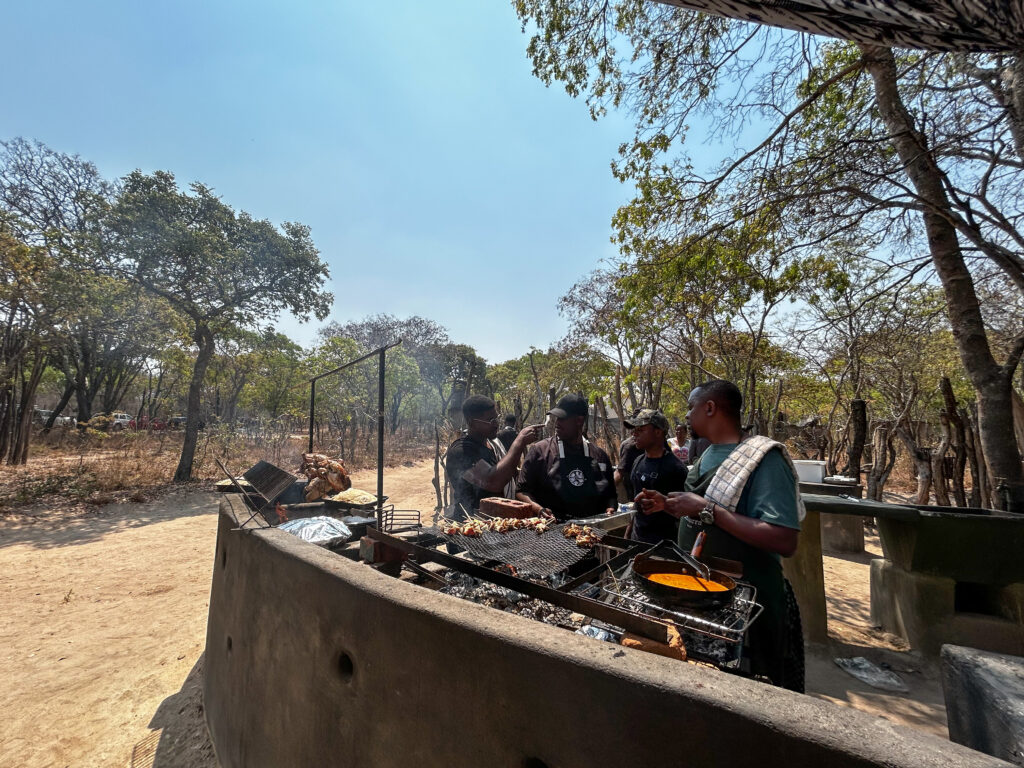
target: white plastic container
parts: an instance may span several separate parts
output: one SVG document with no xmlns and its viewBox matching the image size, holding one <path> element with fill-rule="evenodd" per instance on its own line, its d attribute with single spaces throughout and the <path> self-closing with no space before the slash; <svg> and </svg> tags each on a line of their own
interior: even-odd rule
<svg viewBox="0 0 1024 768">
<path fill-rule="evenodd" d="M 798 476 L 800 482 L 809 483 L 823 483 L 826 472 L 826 462 L 814 460 L 794 460 L 794 465 L 796 468 Z"/>
</svg>

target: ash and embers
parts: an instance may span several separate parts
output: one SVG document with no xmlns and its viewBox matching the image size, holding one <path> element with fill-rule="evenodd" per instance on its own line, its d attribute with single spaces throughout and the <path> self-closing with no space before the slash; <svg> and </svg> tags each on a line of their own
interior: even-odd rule
<svg viewBox="0 0 1024 768">
<path fill-rule="evenodd" d="M 448 571 L 445 575 L 448 585 L 439 591 L 467 600 L 572 631 L 600 640 L 617 643 L 622 631 L 592 621 L 589 617 L 478 579 L 456 571 Z M 648 612 L 671 621 L 680 629 L 689 658 L 733 670 L 739 666 L 742 653 L 742 630 L 728 640 L 710 635 L 706 632 L 688 625 L 687 620 L 678 621 L 656 609 Z M 720 610 L 707 618 L 729 621 L 733 626 L 740 617 L 749 618 L 749 610 L 741 603 L 734 607 Z M 636 604 L 622 598 L 627 596 L 636 600 L 643 599 L 643 593 L 631 585 L 616 581 L 620 597 L 614 601 L 627 610 Z M 598 597 L 599 589 L 594 587 L 592 597 Z"/>
<path fill-rule="evenodd" d="M 455 571 L 449 571 L 445 576 L 449 586 L 441 588 L 441 592 L 507 612 L 567 629 L 576 630 L 589 623 L 589 619 L 582 615 L 537 599 L 531 598 L 518 592 L 483 581 Z"/>
</svg>

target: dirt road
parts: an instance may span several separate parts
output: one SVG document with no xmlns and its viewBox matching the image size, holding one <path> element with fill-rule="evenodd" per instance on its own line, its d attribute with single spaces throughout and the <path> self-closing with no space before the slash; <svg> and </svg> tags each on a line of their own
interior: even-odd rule
<svg viewBox="0 0 1024 768">
<path fill-rule="evenodd" d="M 216 768 L 202 720 L 199 689 L 216 529 L 217 493 L 181 491 L 151 503 L 111 505 L 87 517 L 40 516 L 31 521 L 0 518 L 0 592 L 3 608 L 0 636 L 0 678 L 5 682 L 0 711 L 0 766 L 104 766 Z M 924 670 L 908 674 L 912 687 L 911 697 L 886 696 L 848 677 L 831 663 L 830 655 L 887 654 L 864 646 L 881 643 L 867 624 L 867 557 L 825 560 L 834 631 L 844 642 L 809 660 L 809 688 L 814 695 L 859 707 L 942 734 L 944 715 L 934 673 Z M 434 504 L 430 463 L 388 469 L 385 491 L 399 508 L 431 510 Z M 375 489 L 373 471 L 355 475 L 357 487 Z M 911 667 L 906 654 L 888 652 L 900 669 Z"/>
</svg>

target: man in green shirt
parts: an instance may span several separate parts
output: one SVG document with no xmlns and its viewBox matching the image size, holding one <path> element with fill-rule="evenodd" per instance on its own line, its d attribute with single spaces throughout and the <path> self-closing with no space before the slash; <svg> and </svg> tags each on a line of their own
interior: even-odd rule
<svg viewBox="0 0 1024 768">
<path fill-rule="evenodd" d="M 686 479 L 686 492 L 665 496 L 654 491 L 643 491 L 636 499 L 645 514 L 663 510 L 680 519 L 679 545 L 689 551 L 698 532 L 707 533 L 703 555 L 738 561 L 743 565 L 743 579 L 758 589 L 757 601 L 765 608 L 749 631 L 747 641 L 752 673 L 769 678 L 774 684 L 803 691 L 802 642 L 799 637 L 799 618 L 792 592 L 782 573 L 781 557 L 790 557 L 797 549 L 800 526 L 800 506 L 795 475 L 783 445 L 755 437 L 761 450 L 752 452 L 738 450 L 743 438 L 741 426 L 742 394 L 732 382 L 713 380 L 693 390 L 688 399 L 687 420 L 694 435 L 711 441 Z M 704 497 L 718 473 L 718 491 L 732 480 L 732 501 L 725 505 Z M 730 454 L 725 473 L 718 472 Z M 747 470 L 735 472 L 736 466 Z"/>
</svg>

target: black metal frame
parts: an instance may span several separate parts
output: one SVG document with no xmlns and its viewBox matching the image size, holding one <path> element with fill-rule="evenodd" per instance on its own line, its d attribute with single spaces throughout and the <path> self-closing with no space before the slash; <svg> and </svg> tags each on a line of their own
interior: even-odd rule
<svg viewBox="0 0 1024 768">
<path fill-rule="evenodd" d="M 668 643 L 668 624 L 638 613 L 634 613 L 600 601 L 559 590 L 549 586 L 525 580 L 416 543 L 387 534 L 380 530 L 367 529 L 367 536 L 414 559 L 419 564 L 432 561 L 470 576 L 599 620 L 661 643 Z"/>
<path fill-rule="evenodd" d="M 335 374 L 375 356 L 378 356 L 378 405 L 377 464 L 377 507 L 378 527 L 383 528 L 383 513 L 384 425 L 385 371 L 386 351 L 401 344 L 403 340 L 399 339 L 393 343 L 383 346 L 327 372 L 318 375 L 309 379 L 310 385 L 310 410 L 308 440 L 308 451 L 313 452 L 313 440 L 315 420 L 315 410 L 316 382 L 323 378 Z"/>
</svg>

